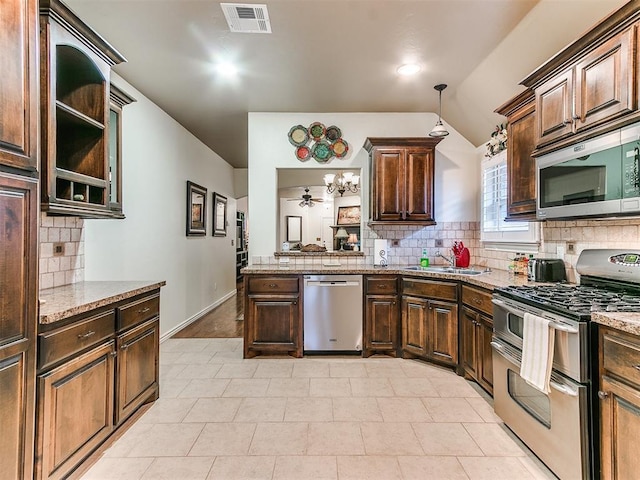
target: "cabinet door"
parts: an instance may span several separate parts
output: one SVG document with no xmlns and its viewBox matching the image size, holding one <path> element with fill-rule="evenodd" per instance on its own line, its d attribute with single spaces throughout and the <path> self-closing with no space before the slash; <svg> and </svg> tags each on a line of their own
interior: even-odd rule
<svg viewBox="0 0 640 480">
<path fill-rule="evenodd" d="M 407 149 L 406 153 L 404 181 L 405 181 L 405 208 L 404 219 L 410 221 L 418 221 L 427 223 L 434 222 L 433 215 L 433 195 L 434 173 L 434 149 Z"/>
<path fill-rule="evenodd" d="M 572 69 L 553 78 L 535 90 L 536 104 L 536 143 L 538 147 L 567 136 L 573 133 L 573 96 L 574 70 Z"/>
<path fill-rule="evenodd" d="M 637 478 L 640 467 L 640 457 L 637 450 L 637 440 L 640 436 L 640 391 L 622 384 L 604 375 L 601 381 L 601 390 L 606 396 L 600 401 L 601 417 L 601 478 L 619 480 Z"/>
<path fill-rule="evenodd" d="M 535 218 L 536 210 L 536 166 L 535 159 L 531 155 L 535 147 L 535 105 L 532 101 L 508 119 L 509 123 L 508 128 L 507 165 L 508 186 L 507 197 L 507 219 L 521 220 L 527 218 Z"/>
<path fill-rule="evenodd" d="M 0 164 L 31 170 L 37 170 L 38 152 L 38 66 L 37 62 L 38 0 L 3 0 L 0 4 L 0 17 L 2 21 L 0 29 L 0 70 L 2 77 L 0 84 Z"/>
<path fill-rule="evenodd" d="M 398 308 L 396 296 L 371 295 L 366 297 L 365 314 L 365 318 L 364 347 L 363 356 L 367 357 L 376 352 L 386 352 L 395 356 L 397 347 L 398 313 Z"/>
<path fill-rule="evenodd" d="M 462 366 L 467 374 L 476 379 L 478 378 L 478 355 L 477 326 L 478 314 L 475 312 L 463 306 L 461 312 L 462 344 L 461 358 Z"/>
<path fill-rule="evenodd" d="M 106 439 L 113 429 L 114 411 L 113 407 L 115 372 L 114 367 L 115 345 L 112 340 L 44 374 L 38 376 L 38 433 L 37 450 L 38 456 L 37 479 L 57 479 L 64 478 L 81 463 L 83 459 Z"/>
<path fill-rule="evenodd" d="M 293 352 L 298 358 L 302 356 L 301 306 L 299 300 L 299 295 L 249 296 L 246 306 L 245 315 L 245 357 L 253 357 L 257 351 L 273 353 L 288 353 Z"/>
<path fill-rule="evenodd" d="M 372 219 L 375 221 L 398 221 L 402 219 L 405 207 L 404 202 L 404 166 L 405 150 L 400 148 L 396 149 L 388 149 L 376 149 L 374 152 L 373 165 L 372 202 Z"/>
<path fill-rule="evenodd" d="M 404 352 L 417 356 L 426 357 L 428 352 L 427 345 L 427 322 L 428 300 L 420 298 L 410 297 L 403 297 L 402 304 L 402 348 Z"/>
<path fill-rule="evenodd" d="M 492 319 L 480 314 L 480 320 L 477 326 L 478 338 L 478 383 L 490 393 L 493 394 L 493 352 L 491 344 L 493 333 L 493 324 Z"/>
<path fill-rule="evenodd" d="M 441 302 L 429 301 L 428 357 L 452 365 L 458 364 L 458 310 L 457 305 L 445 302 Z"/>
<path fill-rule="evenodd" d="M 118 352 L 117 359 L 117 371 L 116 424 L 121 423 L 141 405 L 151 399 L 156 399 L 158 395 L 159 361 L 159 321 L 157 317 L 124 334 L 118 336 L 117 343 Z"/>
<path fill-rule="evenodd" d="M 15 479 L 32 479 L 35 403 L 35 342 L 37 318 L 37 236 L 38 202 L 36 181 L 0 173 L 0 279 L 0 473 L 0 477 Z"/>
<path fill-rule="evenodd" d="M 606 42 L 585 57 L 576 67 L 575 102 L 575 131 L 579 131 L 633 110 L 635 105 L 634 86 L 636 75 L 634 52 L 635 39 L 636 33 L 635 28 L 630 28 Z"/>
</svg>

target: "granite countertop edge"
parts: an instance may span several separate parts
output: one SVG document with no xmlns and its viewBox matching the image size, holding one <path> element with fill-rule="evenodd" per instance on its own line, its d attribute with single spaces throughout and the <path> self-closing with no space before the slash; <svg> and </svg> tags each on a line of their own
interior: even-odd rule
<svg viewBox="0 0 640 480">
<path fill-rule="evenodd" d="M 606 326 L 634 335 L 640 335 L 640 313 L 620 312 L 594 312 L 591 317 L 592 321 L 598 324 Z"/>
<path fill-rule="evenodd" d="M 82 282 L 41 290 L 39 294 L 40 303 L 39 324 L 49 324 L 123 300 L 154 290 L 166 285 L 166 281 L 92 281 Z"/>
</svg>

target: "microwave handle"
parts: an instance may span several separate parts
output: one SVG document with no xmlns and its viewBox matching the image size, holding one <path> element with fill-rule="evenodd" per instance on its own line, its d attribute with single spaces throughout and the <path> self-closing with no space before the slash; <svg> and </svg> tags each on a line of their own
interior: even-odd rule
<svg viewBox="0 0 640 480">
<path fill-rule="evenodd" d="M 525 313 L 523 310 L 516 309 L 508 305 L 503 301 L 498 299 L 492 298 L 491 302 L 513 314 L 523 318 Z M 568 326 L 556 321 L 551 321 L 550 326 L 556 330 L 564 332 L 573 334 L 578 333 L 579 329 Z"/>
</svg>

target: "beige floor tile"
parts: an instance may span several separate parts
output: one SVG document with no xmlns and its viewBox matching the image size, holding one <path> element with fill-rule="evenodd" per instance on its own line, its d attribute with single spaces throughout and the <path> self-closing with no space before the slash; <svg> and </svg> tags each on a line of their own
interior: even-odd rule
<svg viewBox="0 0 640 480">
<path fill-rule="evenodd" d="M 153 428 L 154 424 L 146 424 L 139 421 L 134 424 L 104 452 L 103 457 L 112 458 L 120 458 L 127 457 L 133 445 L 139 442 L 147 432 Z"/>
<path fill-rule="evenodd" d="M 338 478 L 341 480 L 398 480 L 402 479 L 400 468 L 396 456 L 378 456 L 369 455 L 365 456 L 337 456 L 338 472 Z"/>
<path fill-rule="evenodd" d="M 270 398 L 260 397 L 262 398 L 243 398 L 240 406 L 234 419 L 237 422 L 279 422 L 283 421 L 287 399 L 283 397 L 277 398 L 276 397 Z"/>
<path fill-rule="evenodd" d="M 177 360 L 183 356 L 183 352 L 174 352 L 168 351 L 170 352 L 165 352 L 160 355 L 159 363 L 161 366 L 165 366 L 178 365 Z"/>
<path fill-rule="evenodd" d="M 446 377 L 432 377 L 430 380 L 440 397 L 480 397 L 480 394 L 471 386 L 470 382 L 456 376 L 450 376 Z"/>
<path fill-rule="evenodd" d="M 307 378 L 312 377 L 316 378 L 329 377 L 329 365 L 328 363 L 313 361 L 307 361 L 306 359 L 302 359 L 298 362 L 294 363 L 292 374 L 292 377 L 305 377 Z"/>
<path fill-rule="evenodd" d="M 262 423 L 258 424 L 249 450 L 249 455 L 304 455 L 307 448 L 308 423 Z"/>
<path fill-rule="evenodd" d="M 289 378 L 292 376 L 293 364 L 288 362 L 286 363 L 275 360 L 261 362 L 255 372 L 252 378 Z"/>
<path fill-rule="evenodd" d="M 525 457 L 520 457 L 518 458 L 525 467 L 530 474 L 537 480 L 557 480 L 557 478 L 539 459 L 534 456 L 529 456 Z"/>
<path fill-rule="evenodd" d="M 168 457 L 164 458 L 155 458 L 150 466 L 140 480 L 206 480 L 214 461 L 214 457 Z"/>
<path fill-rule="evenodd" d="M 405 397 L 438 397 L 439 395 L 431 382 L 425 378 L 390 378 L 389 381 L 394 391 L 396 396 Z"/>
<path fill-rule="evenodd" d="M 209 343 L 204 349 L 205 352 L 213 354 L 220 352 L 234 351 L 243 345 L 231 340 L 236 340 L 234 339 L 210 339 Z"/>
<path fill-rule="evenodd" d="M 161 353 L 168 352 L 199 352 L 204 350 L 210 343 L 210 339 L 199 339 L 195 338 L 185 339 L 179 338 L 177 339 L 168 339 L 162 342 L 160 346 Z"/>
<path fill-rule="evenodd" d="M 276 459 L 273 480 L 301 480 L 305 479 L 322 480 L 338 480 L 336 458 L 332 456 L 281 456 Z"/>
<path fill-rule="evenodd" d="M 352 395 L 355 397 L 391 397 L 395 395 L 394 391 L 391 386 L 387 378 L 350 378 Z"/>
<path fill-rule="evenodd" d="M 213 356 L 213 353 L 201 352 L 184 352 L 174 363 L 185 364 L 206 364 L 210 361 Z"/>
<path fill-rule="evenodd" d="M 338 397 L 351 396 L 351 385 L 348 378 L 310 378 L 310 396 L 331 397 Z"/>
<path fill-rule="evenodd" d="M 457 423 L 412 423 L 416 435 L 419 440 L 426 455 L 467 455 L 465 456 L 483 455 L 482 451 L 461 424 Z"/>
<path fill-rule="evenodd" d="M 378 398 L 377 402 L 383 418 L 384 422 L 431 422 L 432 418 L 428 413 L 422 401 L 418 398 L 409 398 L 395 397 L 393 398 Z"/>
<path fill-rule="evenodd" d="M 255 372 L 258 367 L 258 363 L 252 363 L 243 362 L 239 363 L 225 363 L 218 371 L 216 375 L 217 378 L 251 378 Z"/>
<path fill-rule="evenodd" d="M 207 457 L 223 455 L 247 455 L 256 428 L 255 424 L 236 422 L 238 423 L 214 423 L 206 424 L 197 440 L 189 452 L 189 456 L 202 456 Z"/>
<path fill-rule="evenodd" d="M 302 397 L 309 396 L 310 386 L 310 382 L 308 378 L 272 378 L 269 383 L 266 395 L 269 396 L 282 397 Z"/>
<path fill-rule="evenodd" d="M 365 366 L 368 378 L 399 378 L 406 377 L 406 375 L 400 364 L 392 361 L 388 363 L 386 362 L 367 364 Z"/>
<path fill-rule="evenodd" d="M 492 423 L 502 423 L 502 419 L 495 414 L 492 400 L 489 400 L 482 397 L 477 398 L 466 398 L 467 401 L 472 407 L 481 417 L 485 422 Z"/>
<path fill-rule="evenodd" d="M 152 406 L 141 418 L 138 422 L 145 423 L 179 423 L 184 419 L 195 403 L 198 400 L 194 398 L 166 398 L 168 399 L 159 398 Z"/>
<path fill-rule="evenodd" d="M 161 399 L 170 398 L 177 398 L 180 394 L 190 382 L 190 379 L 170 378 L 164 378 L 159 382 L 160 388 L 160 392 L 159 394 Z"/>
<path fill-rule="evenodd" d="M 216 364 L 222 364 L 226 363 L 233 364 L 238 364 L 247 363 L 243 357 L 243 351 L 233 350 L 231 351 L 220 351 L 215 353 L 211 359 L 209 363 Z"/>
<path fill-rule="evenodd" d="M 474 424 L 468 423 L 462 424 L 475 441 L 480 447 L 486 456 L 526 456 L 526 452 L 504 431 L 501 425 L 493 423 Z"/>
<path fill-rule="evenodd" d="M 180 376 L 181 378 L 198 379 L 215 378 L 220 369 L 220 365 L 211 364 L 210 362 L 206 364 L 190 364 L 181 372 Z"/>
<path fill-rule="evenodd" d="M 365 451 L 359 423 L 355 422 L 332 422 L 330 423 L 313 423 L 309 424 L 307 454 L 310 455 L 364 455 Z"/>
<path fill-rule="evenodd" d="M 407 377 L 426 378 L 445 377 L 445 378 L 453 376 L 455 377 L 456 375 L 451 368 L 443 367 L 418 360 L 407 360 L 401 365 Z"/>
<path fill-rule="evenodd" d="M 194 379 L 190 380 L 187 386 L 182 390 L 178 396 L 182 398 L 220 397 L 228 385 L 230 381 L 229 379 L 223 379 L 208 378 L 204 379 Z"/>
<path fill-rule="evenodd" d="M 164 364 L 161 361 L 159 364 L 159 376 L 160 380 L 169 379 L 176 379 L 180 378 L 180 374 L 186 367 L 186 365 Z"/>
<path fill-rule="evenodd" d="M 482 418 L 472 407 L 465 398 L 425 398 L 422 400 L 434 422 L 446 423 L 447 422 L 483 422 Z"/>
<path fill-rule="evenodd" d="M 269 379 L 237 378 L 232 378 L 223 394 L 223 397 L 260 397 L 265 396 L 269 385 Z"/>
<path fill-rule="evenodd" d="M 402 474 L 404 479 L 437 480 L 467 480 L 468 477 L 463 468 L 456 457 L 438 456 L 399 456 L 398 460 Z"/>
<path fill-rule="evenodd" d="M 374 455 L 422 455 L 423 451 L 410 423 L 375 423 L 369 422 L 361 424 L 361 430 L 367 456 Z"/>
<path fill-rule="evenodd" d="M 242 399 L 238 398 L 199 398 L 182 422 L 186 423 L 194 422 L 199 423 L 232 422 L 241 403 Z"/>
<path fill-rule="evenodd" d="M 271 480 L 274 470 L 275 460 L 275 456 L 217 456 L 207 480 Z"/>
<path fill-rule="evenodd" d="M 186 424 L 157 424 L 143 434 L 139 435 L 138 442 L 132 444 L 127 456 L 130 457 L 167 457 L 186 456 L 194 444 L 204 428 L 204 424 L 192 423 Z"/>
<path fill-rule="evenodd" d="M 518 458 L 488 457 L 459 457 L 458 459 L 471 480 L 528 480 L 534 478 Z"/>
<path fill-rule="evenodd" d="M 329 422 L 333 421 L 333 408 L 331 398 L 287 398 L 284 421 L 289 422 Z"/>
<path fill-rule="evenodd" d="M 103 457 L 85 473 L 82 478 L 84 480 L 139 480 L 154 460 L 153 458 L 113 458 Z"/>
<path fill-rule="evenodd" d="M 337 397 L 333 399 L 333 417 L 334 421 L 339 422 L 351 421 L 351 422 L 374 421 L 384 421 L 378 405 L 376 398 L 352 397 Z"/>
<path fill-rule="evenodd" d="M 351 378 L 363 377 L 367 377 L 367 373 L 364 365 L 358 363 L 354 363 L 336 362 L 334 363 L 330 363 L 330 377 Z"/>
</svg>

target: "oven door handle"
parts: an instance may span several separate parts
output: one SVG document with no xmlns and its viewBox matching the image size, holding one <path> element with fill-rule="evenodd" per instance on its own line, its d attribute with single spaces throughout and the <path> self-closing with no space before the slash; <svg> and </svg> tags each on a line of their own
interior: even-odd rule
<svg viewBox="0 0 640 480">
<path fill-rule="evenodd" d="M 491 341 L 490 344 L 493 348 L 495 352 L 502 356 L 517 367 L 519 370 L 521 363 L 521 361 L 513 356 L 507 352 L 502 344 L 495 341 Z"/>
<path fill-rule="evenodd" d="M 551 328 L 552 327 L 556 330 L 568 333 L 575 334 L 579 332 L 579 329 L 556 322 L 552 321 L 550 324 Z"/>
<path fill-rule="evenodd" d="M 560 392 L 573 397 L 577 397 L 579 394 L 578 390 L 570 388 L 569 386 L 560 384 L 552 380 L 551 379 L 549 383 L 551 387 Z"/>
<path fill-rule="evenodd" d="M 503 301 L 498 299 L 492 298 L 492 303 L 509 312 L 520 317 L 524 318 L 525 311 L 518 309 L 514 308 Z M 559 322 L 551 320 L 550 325 L 556 330 L 572 334 L 575 334 L 579 332 L 579 329 L 568 325 L 563 324 Z"/>
</svg>

